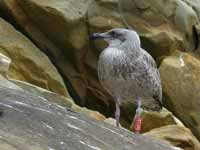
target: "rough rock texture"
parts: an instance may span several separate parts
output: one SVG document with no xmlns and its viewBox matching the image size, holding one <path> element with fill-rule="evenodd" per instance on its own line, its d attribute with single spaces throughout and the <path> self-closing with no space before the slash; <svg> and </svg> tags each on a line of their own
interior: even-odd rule
<svg viewBox="0 0 200 150">
<path fill-rule="evenodd" d="M 159 128 L 157 128 L 146 133 L 144 135 L 148 136 L 152 136 L 158 139 L 162 139 L 167 141 L 171 143 L 172 145 L 180 147 L 184 149 L 185 150 L 199 150 L 200 148 L 200 144 L 198 140 L 192 134 L 190 130 L 184 127 L 183 127 L 176 125 L 168 125 L 170 126 L 166 126 Z"/>
<path fill-rule="evenodd" d="M 143 46 L 150 50 L 155 57 L 169 54 L 176 49 L 187 50 L 188 51 L 196 50 L 199 46 L 199 27 L 200 23 L 198 18 L 200 9 L 194 6 L 194 4 L 199 2 L 192 0 L 161 0 L 143 0 L 139 1 L 135 0 L 120 0 L 121 5 L 121 9 L 122 15 L 128 24 L 139 32 L 143 41 Z M 193 3 L 193 7 L 191 4 Z"/>
<path fill-rule="evenodd" d="M 104 122 L 114 126 L 116 126 L 116 120 L 112 118 L 108 118 L 104 120 Z M 120 127 L 122 127 L 120 123 L 119 126 Z"/>
<path fill-rule="evenodd" d="M 61 94 L 65 96 L 69 96 L 66 89 L 63 81 L 57 70 L 45 54 L 40 51 L 33 43 L 20 33 L 17 31 L 9 24 L 2 19 L 0 17 L 0 52 L 8 56 L 12 61 L 10 69 L 8 75 L 9 77 L 17 79 L 27 81 L 31 83 L 35 84 L 54 92 Z"/>
<path fill-rule="evenodd" d="M 101 149 L 108 150 L 120 150 L 124 149 L 129 150 L 162 150 L 177 150 L 177 148 L 167 145 L 159 141 L 154 140 L 141 135 L 134 134 L 124 129 L 119 129 L 105 123 L 95 121 L 76 113 L 70 111 L 65 108 L 49 102 L 43 99 L 38 96 L 33 95 L 26 92 L 21 92 L 16 90 L 12 90 L 4 88 L 0 88 L 0 109 L 1 113 L 0 120 L 0 149 L 5 150 L 20 150 L 24 149 L 29 150 L 45 150 L 49 149 L 64 150 L 68 149 L 87 150 Z"/>
<path fill-rule="evenodd" d="M 106 31 L 113 28 L 117 28 L 124 27 L 123 23 L 120 16 L 118 8 L 118 0 L 99 0 L 97 1 L 93 1 L 90 6 L 88 10 L 88 22 L 89 30 L 90 34 L 97 32 L 101 32 Z M 91 41 L 94 42 L 94 47 L 91 48 L 97 48 L 97 51 L 99 51 L 103 50 L 106 46 L 106 42 L 103 42 L 102 40 L 100 41 Z M 89 65 L 92 65 L 90 61 Z M 92 53 L 95 54 L 94 52 L 90 52 Z"/>
<path fill-rule="evenodd" d="M 20 88 L 27 92 L 28 92 L 36 96 L 40 96 L 44 98 L 50 102 L 52 102 L 68 108 L 71 108 L 71 110 L 87 116 L 95 119 L 100 121 L 104 121 L 106 119 L 103 115 L 96 111 L 90 110 L 86 108 L 81 107 L 75 104 L 73 100 L 70 98 L 65 97 L 47 90 L 31 84 L 21 81 L 12 79 L 6 80 L 7 79 L 2 80 L 0 77 L 0 85 L 3 86 L 4 86 L 4 82 L 7 83 L 7 82 L 10 84 L 6 84 L 5 83 L 6 87 L 11 85 L 20 89 Z"/>
<path fill-rule="evenodd" d="M 7 80 L 4 76 L 0 75 L 0 86 L 2 87 L 9 88 L 10 90 L 14 89 L 17 90 L 24 91 L 24 90 L 15 84 Z"/>
<path fill-rule="evenodd" d="M 199 90 L 200 92 L 200 60 L 196 58 L 190 54 L 186 53 L 177 52 L 177 53 L 163 60 L 163 61 L 160 67 L 160 71 L 163 85 L 163 89 L 165 97 L 164 102 L 167 108 L 173 112 L 177 117 L 183 121 L 185 125 L 191 129 L 195 136 L 196 135 L 200 140 L 200 111 L 199 107 L 200 105 L 199 101 L 200 97 Z"/>
<path fill-rule="evenodd" d="M 0 74 L 7 78 L 8 78 L 8 71 L 11 63 L 11 59 L 8 57 L 7 57 L 1 53 L 0 54 Z"/>
<path fill-rule="evenodd" d="M 81 107 L 77 105 L 74 103 L 73 104 L 71 109 L 81 114 L 83 114 L 89 117 L 100 121 L 104 121 L 106 118 L 106 117 L 97 111 L 95 111 L 88 109 L 84 107 Z"/>
<path fill-rule="evenodd" d="M 168 125 L 173 125 L 177 124 L 181 125 L 180 124 L 177 120 L 173 115 L 172 113 L 165 109 L 164 109 L 160 112 L 144 111 L 143 110 L 142 117 L 142 131 L 140 132 L 147 132 L 155 128 L 157 128 Z M 133 129 L 134 122 L 133 120 L 130 128 L 131 129 Z"/>
<path fill-rule="evenodd" d="M 71 108 L 74 103 L 72 99 L 70 98 L 65 97 L 53 92 L 47 90 L 42 88 L 29 83 L 18 80 L 12 79 L 7 80 L 11 83 L 12 83 L 23 89 L 23 90 L 28 92 L 34 95 L 43 97 L 49 101 L 52 102 L 56 103 L 64 107 L 66 107 Z"/>
</svg>

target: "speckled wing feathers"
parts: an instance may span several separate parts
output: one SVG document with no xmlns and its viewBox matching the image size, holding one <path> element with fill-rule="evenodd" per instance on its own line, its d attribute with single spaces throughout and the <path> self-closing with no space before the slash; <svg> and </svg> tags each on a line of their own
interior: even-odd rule
<svg viewBox="0 0 200 150">
<path fill-rule="evenodd" d="M 126 54 L 122 51 L 118 50 L 112 50 L 108 48 L 101 54 L 99 61 L 98 68 L 98 72 L 99 78 L 102 84 L 107 91 L 114 97 L 120 97 L 124 100 L 125 99 L 129 100 L 131 99 L 135 100 L 137 96 L 138 97 L 142 97 L 144 100 L 143 105 L 144 103 L 145 108 L 155 110 L 159 110 L 162 102 L 162 91 L 159 72 L 158 72 L 155 61 L 153 59 L 147 52 L 141 49 L 141 53 L 137 59 Z M 145 98 L 154 98 L 152 105 L 149 105 L 150 99 L 147 103 Z"/>
</svg>

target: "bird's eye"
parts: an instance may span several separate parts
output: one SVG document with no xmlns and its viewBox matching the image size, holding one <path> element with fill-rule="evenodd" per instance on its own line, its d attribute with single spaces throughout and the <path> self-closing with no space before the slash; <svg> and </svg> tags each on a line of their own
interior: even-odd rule
<svg viewBox="0 0 200 150">
<path fill-rule="evenodd" d="M 117 37 L 117 33 L 115 31 L 111 31 L 110 33 L 112 37 L 115 37 L 113 38 Z"/>
</svg>

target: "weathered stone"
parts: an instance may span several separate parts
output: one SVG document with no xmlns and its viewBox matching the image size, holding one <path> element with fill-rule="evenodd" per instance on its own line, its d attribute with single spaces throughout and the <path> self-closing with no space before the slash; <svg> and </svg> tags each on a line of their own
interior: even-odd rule
<svg viewBox="0 0 200 150">
<path fill-rule="evenodd" d="M 89 117 L 100 121 L 103 121 L 107 118 L 105 116 L 96 111 L 90 110 L 84 107 L 81 107 L 75 104 L 72 105 L 72 110 L 77 112 L 81 114 L 83 114 Z"/>
<path fill-rule="evenodd" d="M 135 0 L 120 0 L 121 12 L 123 17 L 130 26 L 140 33 L 142 40 L 143 47 L 151 52 L 153 56 L 157 57 L 164 55 L 168 55 L 176 49 L 180 49 L 188 51 L 195 50 L 199 47 L 198 27 L 200 23 L 198 16 L 198 12 L 195 11 L 193 6 L 189 5 L 186 1 L 180 0 L 159 0 L 161 1 L 153 0 L 143 0 L 139 1 Z"/>
<path fill-rule="evenodd" d="M 104 120 L 104 122 L 114 126 L 116 126 L 116 120 L 112 118 L 108 118 Z M 119 123 L 119 127 L 121 128 L 122 127 Z"/>
<path fill-rule="evenodd" d="M 4 76 L 0 75 L 0 87 L 5 87 L 10 89 L 10 90 L 14 89 L 17 90 L 24 91 L 22 88 L 11 82 L 7 80 Z"/>
<path fill-rule="evenodd" d="M 70 98 L 65 97 L 52 92 L 45 89 L 39 87 L 26 82 L 21 81 L 12 79 L 7 80 L 3 78 L 2 79 L 0 75 L 0 87 L 10 87 L 18 87 L 14 89 L 20 89 L 20 90 L 28 92 L 36 96 L 39 96 L 44 98 L 50 102 L 52 102 L 58 104 L 67 108 L 70 108 L 71 110 L 87 116 L 89 117 L 100 121 L 103 121 L 107 118 L 101 114 L 99 112 L 87 109 L 88 108 L 81 107 L 75 104 L 73 100 Z"/>
<path fill-rule="evenodd" d="M 40 87 L 34 85 L 27 82 L 25 82 L 18 80 L 13 79 L 9 79 L 8 81 L 23 89 L 25 91 L 30 93 L 34 95 L 43 97 L 48 100 L 48 101 L 53 102 L 65 107 L 70 108 L 71 108 L 74 103 L 72 99 L 68 98 L 53 92 L 47 90 Z M 3 86 L 3 82 L 2 85 L 0 82 L 0 86 Z"/>
<path fill-rule="evenodd" d="M 90 7 L 88 10 L 88 21 L 90 34 L 98 32 L 101 32 L 106 31 L 113 28 L 117 28 L 124 27 L 124 26 L 120 17 L 120 15 L 118 12 L 118 0 L 99 0 L 97 1 L 93 1 L 95 2 L 91 3 Z M 100 51 L 104 49 L 106 46 L 106 42 L 99 40 L 101 41 L 94 41 L 95 43 L 95 48 Z M 94 49 L 93 52 L 94 54 Z"/>
<path fill-rule="evenodd" d="M 196 139 L 188 128 L 183 127 L 176 125 L 168 125 L 163 127 L 154 129 L 149 132 L 145 133 L 144 135 L 148 136 L 152 136 L 158 139 L 161 139 L 166 141 L 175 146 L 183 148 L 185 150 L 199 150 L 200 148 L 200 144 L 198 140 Z"/>
<path fill-rule="evenodd" d="M 163 102 L 169 110 L 173 112 L 176 116 L 182 120 L 184 124 L 192 130 L 193 134 L 197 136 L 199 140 L 200 138 L 200 111 L 199 107 L 200 103 L 199 104 L 200 94 L 199 95 L 200 87 L 200 61 L 191 54 L 179 52 L 178 52 L 172 56 L 165 58 L 162 63 L 160 67 L 160 71 L 162 80 L 164 95 L 165 98 Z"/>
<path fill-rule="evenodd" d="M 159 1 L 153 0 L 143 0 L 139 1 L 135 0 L 99 0 L 94 2 L 91 8 L 88 12 L 89 27 L 91 32 L 96 31 L 100 31 L 111 28 L 116 27 L 122 27 L 122 19 L 126 26 L 127 25 L 137 31 L 140 35 L 142 42 L 142 47 L 147 50 L 155 57 L 171 54 L 175 49 L 190 50 L 196 50 L 199 46 L 200 25 L 198 16 L 200 11 L 199 6 L 194 4 L 198 3 L 194 0 L 190 1 L 176 0 L 169 0 L 167 1 L 163 0 Z M 97 42 L 96 46 L 99 50 L 103 48 L 105 44 Z M 121 14 L 122 18 L 120 18 L 119 13 L 119 9 Z M 120 6 L 118 11 L 118 2 Z"/>
<path fill-rule="evenodd" d="M 63 81 L 57 70 L 45 54 L 38 49 L 33 43 L 20 33 L 17 31 L 9 24 L 2 19 L 0 19 L 0 52 L 6 55 L 11 58 L 12 62 L 8 74 L 9 77 L 29 82 L 39 86 L 55 92 L 66 96 L 69 96 L 66 89 Z"/>
<path fill-rule="evenodd" d="M 39 96 L 33 95 L 26 92 L 21 92 L 17 90 L 12 90 L 4 88 L 0 88 L 0 107 L 1 113 L 0 120 L 0 148 L 8 150 L 23 150 L 21 149 L 31 150 L 35 149 L 40 150 L 54 149 L 59 150 L 64 150 L 68 149 L 73 150 L 92 150 L 96 149 L 115 150 L 120 150 L 124 149 L 129 150 L 135 149 L 140 150 L 176 150 L 178 149 L 169 145 L 145 136 L 131 133 L 127 130 L 121 128 L 117 128 L 102 122 L 96 121 L 74 112 L 69 111 L 63 107 L 57 105 L 49 102 Z"/>
<path fill-rule="evenodd" d="M 3 150 L 19 150 L 23 149 L 30 150 L 36 150 L 34 149 L 40 150 L 44 150 L 44 147 L 39 146 L 41 145 L 33 144 L 27 144 L 25 143 L 30 142 L 25 138 L 21 137 L 17 135 L 11 134 L 5 131 L 1 130 L 0 131 L 0 135 L 3 136 L 2 138 L 1 136 L 0 143 L 0 149 Z M 13 144 L 9 143 L 11 142 L 15 144 Z M 8 139 L 7 139 L 5 137 L 8 137 Z M 3 139 L 3 137 L 5 138 L 5 139 Z M 8 140 L 9 138 L 9 142 Z"/>
<path fill-rule="evenodd" d="M 11 61 L 11 59 L 0 53 L 0 74 L 7 78 L 8 78 L 8 73 Z"/>
</svg>

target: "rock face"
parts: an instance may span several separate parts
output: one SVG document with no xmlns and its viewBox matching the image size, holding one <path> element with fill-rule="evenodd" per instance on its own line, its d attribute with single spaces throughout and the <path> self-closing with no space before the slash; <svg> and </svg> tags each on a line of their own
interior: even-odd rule
<svg viewBox="0 0 200 150">
<path fill-rule="evenodd" d="M 168 125 L 170 126 L 166 126 L 159 128 L 157 128 L 146 133 L 143 135 L 150 136 L 156 137 L 156 138 L 165 140 L 169 142 L 173 145 L 183 148 L 185 150 L 199 150 L 200 148 L 200 144 L 198 140 L 193 136 L 190 130 L 184 127 L 183 127 L 176 125 Z"/>
<path fill-rule="evenodd" d="M 200 75 L 199 77 L 200 71 L 200 61 L 196 58 L 190 54 L 186 53 L 177 52 L 177 53 L 163 60 L 163 61 L 160 67 L 160 71 L 163 85 L 163 89 L 165 97 L 166 97 L 164 101 L 166 106 L 169 110 L 173 111 L 173 113 L 183 121 L 186 126 L 190 128 L 195 135 L 200 139 L 200 114 L 199 105 L 200 93 L 199 95 L 200 87 Z"/>
<path fill-rule="evenodd" d="M 86 108 L 81 107 L 75 104 L 73 100 L 70 98 L 65 97 L 47 90 L 39 87 L 22 81 L 11 79 L 7 80 L 3 78 L 0 78 L 0 82 L 1 86 L 6 85 L 6 87 L 10 86 L 13 87 L 17 87 L 17 89 L 24 89 L 22 90 L 30 93 L 36 96 L 39 96 L 44 98 L 50 102 L 52 102 L 60 105 L 64 107 L 71 108 L 71 110 L 77 112 L 81 114 L 89 117 L 100 121 L 104 121 L 106 119 L 103 115 L 96 111 L 90 110 Z M 7 84 L 8 83 L 10 84 Z"/>
<path fill-rule="evenodd" d="M 8 74 L 11 78 L 19 79 L 20 80 L 27 81 L 34 84 L 47 89 L 63 95 L 65 96 L 69 96 L 66 89 L 63 81 L 57 70 L 45 54 L 40 51 L 33 43 L 20 33 L 17 31 L 9 24 L 2 19 L 0 19 L 0 52 L 5 54 L 6 55 L 11 58 L 12 62 Z"/>
<path fill-rule="evenodd" d="M 9 79 L 8 82 L 12 83 L 25 91 L 30 93 L 34 95 L 43 97 L 49 101 L 60 105 L 64 107 L 66 107 L 71 108 L 74 103 L 72 99 L 68 98 L 53 92 L 47 90 L 42 88 L 29 83 L 18 80 L 13 79 Z M 5 80 L 3 80 L 2 84 L 2 86 L 4 81 L 5 83 Z"/>
<path fill-rule="evenodd" d="M 197 49 L 199 46 L 199 34 L 198 36 L 199 30 L 199 8 L 195 6 L 196 1 L 194 0 L 189 1 L 177 0 L 167 0 L 169 1 L 162 0 L 158 1 L 154 0 L 143 0 L 139 1 L 135 0 L 120 0 L 120 6 L 122 15 L 128 24 L 139 32 L 143 41 L 144 49 L 146 46 L 148 51 L 149 49 L 155 57 L 169 54 L 176 49 L 187 50 L 191 51 Z"/>
<path fill-rule="evenodd" d="M 11 90 L 13 89 L 17 90 L 24 91 L 24 90 L 15 84 L 7 80 L 4 76 L 0 75 L 0 83 L 1 87 L 7 88 Z"/>
<path fill-rule="evenodd" d="M 7 78 L 8 78 L 8 73 L 11 62 L 11 59 L 0 53 L 0 74 Z"/>
<path fill-rule="evenodd" d="M 0 109 L 1 113 L 0 120 L 0 136 L 1 134 L 0 143 L 0 148 L 4 150 L 20 150 L 24 149 L 31 150 L 44 150 L 51 149 L 64 150 L 68 149 L 91 150 L 97 149 L 114 150 L 123 150 L 121 149 L 131 150 L 135 149 L 140 150 L 177 150 L 177 148 L 162 143 L 162 142 L 151 139 L 141 135 L 135 135 L 128 131 L 123 129 L 116 128 L 108 124 L 95 121 L 68 110 L 63 107 L 57 105 L 49 102 L 39 97 L 26 92 L 21 92 L 17 90 L 12 90 L 5 88 L 0 88 Z"/>
</svg>

